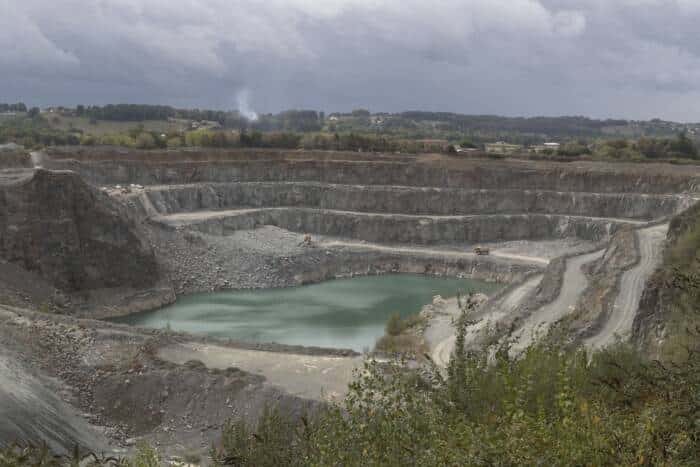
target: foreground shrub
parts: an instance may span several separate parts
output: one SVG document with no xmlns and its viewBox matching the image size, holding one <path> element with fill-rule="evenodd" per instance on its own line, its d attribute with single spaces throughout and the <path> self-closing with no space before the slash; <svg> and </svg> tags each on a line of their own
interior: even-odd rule
<svg viewBox="0 0 700 467">
<path fill-rule="evenodd" d="M 334 406 L 318 418 L 302 438 L 296 435 L 293 441 L 281 436 L 247 435 L 238 438 L 237 448 L 228 452 L 277 452 L 284 447 L 285 457 L 275 458 L 282 465 L 348 466 L 353 465 L 399 466 L 408 465 L 697 465 L 700 458 L 700 360 L 696 353 L 681 367 L 646 361 L 633 349 L 622 345 L 591 355 L 584 351 L 544 345 L 532 346 L 519 360 L 510 359 L 507 348 L 502 348 L 495 355 L 467 351 L 462 345 L 468 320 L 464 314 L 458 325 L 457 347 L 445 375 L 435 367 L 430 371 L 407 371 L 404 365 L 367 362 L 342 405 Z M 268 413 L 259 426 L 285 425 Z M 287 422 L 287 433 L 299 433 L 294 425 Z M 242 443 L 246 439 L 253 443 L 253 448 Z"/>
</svg>

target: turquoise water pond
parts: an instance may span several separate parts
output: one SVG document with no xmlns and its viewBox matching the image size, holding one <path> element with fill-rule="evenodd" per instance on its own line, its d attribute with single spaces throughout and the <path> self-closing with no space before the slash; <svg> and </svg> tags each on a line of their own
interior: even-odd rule
<svg viewBox="0 0 700 467">
<path fill-rule="evenodd" d="M 181 298 L 173 305 L 157 310 L 114 319 L 119 322 L 146 327 L 161 328 L 169 327 L 173 330 L 222 337 L 251 342 L 274 342 L 283 344 L 354 349 L 360 351 L 372 348 L 377 338 L 383 334 L 386 321 L 391 313 L 396 312 L 406 315 L 420 311 L 423 305 L 430 303 L 434 295 L 451 296 L 472 291 L 490 293 L 498 289 L 498 285 L 468 279 L 440 278 L 409 274 L 391 274 L 380 276 L 356 277 L 285 289 L 231 291 L 197 294 Z"/>
</svg>

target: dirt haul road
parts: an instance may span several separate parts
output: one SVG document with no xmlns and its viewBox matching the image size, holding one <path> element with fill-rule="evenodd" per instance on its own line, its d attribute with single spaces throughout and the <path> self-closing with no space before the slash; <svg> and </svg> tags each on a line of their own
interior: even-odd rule
<svg viewBox="0 0 700 467">
<path fill-rule="evenodd" d="M 669 227 L 668 223 L 638 230 L 636 234 L 638 239 L 640 258 L 639 264 L 624 273 L 621 279 L 619 294 L 615 301 L 612 313 L 602 330 L 596 335 L 590 338 L 585 342 L 586 346 L 592 349 L 598 349 L 615 342 L 617 337 L 624 339 L 629 337 L 642 293 L 647 280 L 661 262 L 664 243 Z"/>
<path fill-rule="evenodd" d="M 477 258 L 481 256 L 469 251 L 459 251 L 444 249 L 434 249 L 418 247 L 396 247 L 364 242 L 336 241 L 331 241 L 327 242 L 322 242 L 319 246 L 328 248 L 337 247 L 345 247 L 378 251 L 401 254 L 401 253 L 414 254 L 419 254 L 438 257 Z M 545 266 L 550 262 L 545 258 L 513 254 L 495 251 L 491 251 L 490 255 L 498 258 Z"/>
<path fill-rule="evenodd" d="M 440 367 L 446 367 L 453 352 L 456 340 L 454 324 L 460 312 L 456 298 L 446 301 L 441 307 L 440 314 L 431 320 L 430 326 L 425 330 L 425 339 L 431 350 L 430 354 L 433 361 Z M 466 329 L 466 345 L 472 341 L 491 324 L 495 324 L 513 312 L 527 295 L 538 286 L 543 276 L 538 273 L 499 299 L 494 305 L 489 307 L 481 316 L 473 318 L 478 321 Z"/>
<path fill-rule="evenodd" d="M 562 318 L 574 308 L 579 298 L 588 285 L 588 280 L 582 270 L 582 266 L 601 257 L 606 250 L 603 249 L 595 252 L 567 259 L 566 268 L 563 279 L 562 287 L 557 298 L 552 302 L 535 311 L 526 318 L 522 326 L 511 335 L 514 339 L 510 349 L 511 355 L 518 355 L 531 345 L 538 336 L 545 334 L 551 325 Z"/>
</svg>

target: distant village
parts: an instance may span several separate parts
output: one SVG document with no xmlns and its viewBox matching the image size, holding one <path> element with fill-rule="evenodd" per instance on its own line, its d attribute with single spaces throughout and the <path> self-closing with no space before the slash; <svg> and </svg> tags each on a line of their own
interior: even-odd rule
<svg viewBox="0 0 700 467">
<path fill-rule="evenodd" d="M 522 145 L 500 141 L 498 142 L 484 144 L 484 152 L 492 154 L 498 154 L 505 155 L 525 152 L 540 153 L 556 152 L 561 147 L 560 143 L 554 142 L 546 142 L 542 144 L 526 147 Z M 457 146 L 454 150 L 458 153 L 476 152 L 480 149 Z"/>
</svg>

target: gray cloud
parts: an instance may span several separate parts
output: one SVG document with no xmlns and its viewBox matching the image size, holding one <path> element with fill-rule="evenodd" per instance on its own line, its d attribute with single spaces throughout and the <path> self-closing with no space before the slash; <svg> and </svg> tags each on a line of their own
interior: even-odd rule
<svg viewBox="0 0 700 467">
<path fill-rule="evenodd" d="M 0 0 L 0 101 L 23 100 L 35 104 L 138 102 L 234 109 L 241 92 L 247 92 L 252 108 L 264 112 L 296 107 L 344 110 L 360 106 L 389 111 L 420 109 L 515 115 L 549 115 L 576 114 L 638 118 L 658 117 L 700 121 L 700 45 L 695 31 L 700 19 L 700 3 L 696 0 L 377 0 L 56 0 Z"/>
</svg>

